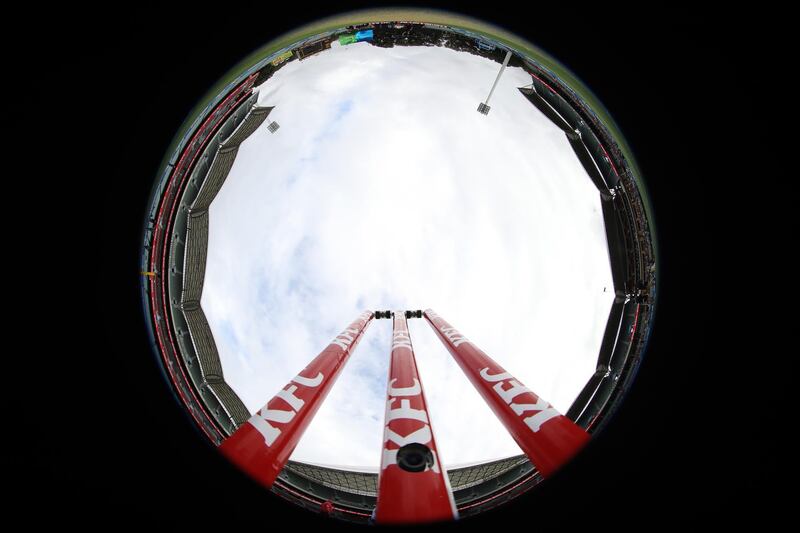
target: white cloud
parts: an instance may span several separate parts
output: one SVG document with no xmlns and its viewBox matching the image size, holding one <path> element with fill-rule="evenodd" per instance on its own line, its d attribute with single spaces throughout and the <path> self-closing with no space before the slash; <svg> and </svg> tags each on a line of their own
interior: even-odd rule
<svg viewBox="0 0 800 533">
<path fill-rule="evenodd" d="M 592 374 L 613 295 L 599 196 L 563 135 L 516 90 L 531 80 L 520 68 L 507 68 L 493 96 L 488 117 L 476 112 L 499 70 L 499 64 L 476 56 L 435 47 L 381 49 L 364 43 L 334 48 L 303 61 L 288 63 L 260 88 L 259 104 L 276 106 L 271 115 L 282 127 L 273 135 L 263 126 L 243 143 L 227 181 L 211 206 L 208 263 L 202 301 L 219 349 L 226 379 L 253 413 L 263 405 L 364 309 L 434 309 L 521 381 L 564 413 Z M 295 460 L 377 469 L 382 439 L 391 321 L 374 321 L 291 458 Z M 424 321 L 408 321 L 441 455 L 449 466 L 521 453 Z"/>
</svg>

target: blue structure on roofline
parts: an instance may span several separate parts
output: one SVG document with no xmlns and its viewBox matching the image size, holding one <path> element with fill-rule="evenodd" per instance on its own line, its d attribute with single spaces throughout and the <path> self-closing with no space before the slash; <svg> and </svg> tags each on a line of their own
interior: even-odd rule
<svg viewBox="0 0 800 533">
<path fill-rule="evenodd" d="M 372 40 L 373 38 L 373 31 L 374 30 L 370 29 L 368 30 L 364 30 L 356 32 L 355 36 L 356 42 L 358 42 L 368 40 Z"/>
</svg>

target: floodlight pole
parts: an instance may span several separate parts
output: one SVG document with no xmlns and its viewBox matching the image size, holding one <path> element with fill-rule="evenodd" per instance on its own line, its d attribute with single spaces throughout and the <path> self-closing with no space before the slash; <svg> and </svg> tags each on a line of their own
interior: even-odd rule
<svg viewBox="0 0 800 533">
<path fill-rule="evenodd" d="M 393 337 L 391 349 L 384 436 L 375 515 L 376 523 L 389 524 L 430 522 L 458 519 L 458 515 L 447 473 L 439 458 L 420 378 L 417 368 L 407 324 L 406 317 L 421 316 L 421 312 L 397 311 L 393 314 Z"/>
<path fill-rule="evenodd" d="M 423 315 L 469 379 L 524 452 L 544 477 L 548 477 L 573 457 L 589 440 L 588 434 L 571 420 L 561 414 L 548 403 L 515 379 L 487 355 L 432 310 L 428 308 Z"/>
<path fill-rule="evenodd" d="M 511 51 L 507 51 L 506 55 L 503 62 L 502 66 L 486 99 L 483 103 L 479 104 L 478 111 L 487 116 L 490 109 L 490 107 L 488 104 L 491 97 L 502 75 L 508 64 L 511 57 Z"/>
<path fill-rule="evenodd" d="M 283 389 L 220 445 L 219 449 L 225 456 L 252 477 L 266 486 L 271 487 L 331 388 L 350 355 L 355 348 L 373 317 L 373 312 L 365 311 L 340 334 L 307 366 Z"/>
</svg>

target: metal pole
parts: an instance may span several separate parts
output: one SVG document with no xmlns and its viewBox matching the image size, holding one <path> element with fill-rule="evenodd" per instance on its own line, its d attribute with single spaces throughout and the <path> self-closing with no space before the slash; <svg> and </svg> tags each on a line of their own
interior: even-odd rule
<svg viewBox="0 0 800 533">
<path fill-rule="evenodd" d="M 389 524 L 429 522 L 456 519 L 458 515 L 446 471 L 440 462 L 423 391 L 415 360 L 404 311 L 396 311 L 393 320 L 393 339 L 391 349 L 383 450 L 378 483 L 378 493 L 375 517 L 378 523 Z"/>
<path fill-rule="evenodd" d="M 424 316 L 469 379 L 521 448 L 544 477 L 548 477 L 569 460 L 588 442 L 590 436 L 586 432 L 517 380 L 431 309 L 424 311 Z"/>
<path fill-rule="evenodd" d="M 497 76 L 488 96 L 484 104 L 488 106 L 489 101 L 502 75 L 508 64 L 511 57 L 511 51 L 507 51 L 507 53 L 505 57 L 501 68 Z"/>
<path fill-rule="evenodd" d="M 283 389 L 220 445 L 219 449 L 230 460 L 252 477 L 266 486 L 271 487 L 331 388 L 351 353 L 355 348 L 373 317 L 373 312 L 365 311 L 340 334 L 302 371 Z"/>
</svg>

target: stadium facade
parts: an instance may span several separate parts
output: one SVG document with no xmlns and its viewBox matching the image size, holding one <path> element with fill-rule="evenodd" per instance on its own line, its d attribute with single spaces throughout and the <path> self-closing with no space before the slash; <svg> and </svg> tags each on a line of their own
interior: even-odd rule
<svg viewBox="0 0 800 533">
<path fill-rule="evenodd" d="M 150 341 L 177 400 L 211 444 L 218 446 L 252 415 L 225 380 L 214 339 L 200 303 L 203 287 L 208 239 L 209 207 L 232 167 L 240 144 L 266 121 L 273 108 L 258 106 L 256 87 L 289 62 L 326 51 L 332 42 L 355 31 L 372 30 L 369 46 L 442 45 L 502 62 L 507 52 L 511 53 L 510 65 L 523 67 L 531 76 L 531 85 L 518 89 L 525 98 L 563 131 L 601 197 L 615 294 L 597 361 L 597 369 L 565 415 L 590 434 L 599 430 L 619 404 L 641 361 L 653 317 L 656 292 L 656 261 L 651 222 L 633 168 L 609 130 L 583 99 L 540 61 L 505 44 L 464 29 L 409 21 L 389 22 L 346 27 L 309 37 L 277 51 L 248 67 L 225 87 L 195 118 L 169 155 L 152 191 L 145 222 L 140 268 L 142 275 L 141 291 Z M 324 502 L 332 502 L 334 516 L 357 522 L 367 522 L 376 504 L 377 473 L 339 469 L 289 461 L 275 480 L 271 491 L 317 513 Z M 448 471 L 455 504 L 461 517 L 495 507 L 535 486 L 544 478 L 525 455 Z"/>
</svg>

